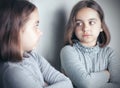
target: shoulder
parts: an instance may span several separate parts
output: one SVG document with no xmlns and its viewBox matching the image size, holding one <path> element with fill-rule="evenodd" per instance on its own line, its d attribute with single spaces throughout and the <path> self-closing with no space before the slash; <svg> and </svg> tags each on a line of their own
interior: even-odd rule
<svg viewBox="0 0 120 88">
<path fill-rule="evenodd" d="M 40 55 L 40 53 L 36 51 L 32 51 L 30 54 L 31 57 L 36 61 L 39 66 L 42 66 L 50 64 L 47 60 L 47 59 Z"/>
<path fill-rule="evenodd" d="M 108 46 L 105 47 L 101 48 L 100 47 L 100 52 L 103 54 L 108 55 L 112 54 L 116 51 L 114 49 Z"/>
<path fill-rule="evenodd" d="M 64 46 L 61 50 L 61 52 L 76 52 L 76 50 L 73 46 L 69 45 Z"/>
<path fill-rule="evenodd" d="M 39 54 L 41 53 L 37 53 L 39 52 L 34 50 L 32 51 L 28 54 L 30 58 L 31 57 L 35 59 L 37 58 L 41 58 L 43 57 Z"/>
<path fill-rule="evenodd" d="M 101 48 L 99 53 L 104 57 L 109 58 L 109 60 L 112 60 L 114 58 L 115 59 L 119 59 L 120 56 L 119 56 L 118 52 L 114 49 L 108 46 L 107 46 L 103 48 Z"/>
<path fill-rule="evenodd" d="M 8 75 L 16 75 L 14 74 L 19 73 L 20 75 L 20 72 L 25 72 L 25 71 L 21 65 L 19 65 L 19 62 L 6 62 L 6 68 L 4 72 L 4 74 Z M 8 73 L 9 74 L 7 74 L 7 73 Z"/>
<path fill-rule="evenodd" d="M 19 66 L 20 65 L 15 65 L 11 64 L 11 61 L 10 64 L 8 64 L 6 69 L 4 70 L 3 77 L 3 81 L 5 81 L 5 83 L 9 82 L 13 82 L 14 83 L 16 79 L 17 76 L 17 79 L 21 79 L 21 78 L 25 77 L 26 71 Z M 23 79 L 23 81 L 24 81 L 24 80 Z"/>
<path fill-rule="evenodd" d="M 114 51 L 113 48 L 109 47 L 111 46 L 107 46 L 100 49 L 104 51 L 106 52 L 109 52 Z"/>
<path fill-rule="evenodd" d="M 65 45 L 67 46 L 64 46 L 61 50 L 60 54 L 61 58 L 73 58 L 71 57 L 75 58 L 73 57 L 78 57 L 79 54 L 78 53 L 74 46 L 69 45 Z"/>
<path fill-rule="evenodd" d="M 39 54 L 41 53 L 37 53 L 39 52 L 34 50 L 33 51 L 29 53 L 29 57 L 33 59 L 37 62 L 39 62 L 40 65 L 40 61 L 41 62 L 46 59 L 44 57 Z"/>
<path fill-rule="evenodd" d="M 33 73 L 30 69 L 26 68 L 29 67 L 27 65 L 25 69 L 24 67 L 23 69 L 22 66 L 15 64 L 17 63 L 10 63 L 12 62 L 8 63 L 8 65 L 6 66 L 8 66 L 5 70 L 2 78 L 3 82 L 3 85 L 7 87 L 5 88 L 35 88 L 35 85 L 38 86 L 37 84 L 37 80 L 36 82 L 35 79 L 33 75 Z"/>
</svg>

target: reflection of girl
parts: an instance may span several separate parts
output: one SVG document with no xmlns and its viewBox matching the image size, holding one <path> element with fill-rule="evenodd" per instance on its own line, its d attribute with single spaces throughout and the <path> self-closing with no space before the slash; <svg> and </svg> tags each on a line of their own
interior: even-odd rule
<svg viewBox="0 0 120 88">
<path fill-rule="evenodd" d="M 39 17 L 37 8 L 31 3 L 25 0 L 6 0 L 6 3 L 5 0 L 4 1 L 4 3 L 0 3 L 1 4 L 0 9 L 0 88 L 73 88 L 71 83 L 69 79 L 59 72 L 52 67 L 43 57 L 38 55 L 35 51 L 31 51 L 36 45 L 39 38 L 41 34 L 41 32 L 38 27 L 39 27 Z"/>
<path fill-rule="evenodd" d="M 107 27 L 104 20 L 104 16 L 103 12 L 101 8 L 95 1 L 91 0 L 84 0 L 77 3 L 72 10 L 69 21 L 67 25 L 67 27 L 65 37 L 65 45 L 63 49 L 62 47 L 61 54 L 61 61 L 62 67 L 65 73 L 72 81 L 74 85 L 78 88 L 118 88 L 120 87 L 119 83 L 120 85 L 120 58 L 118 58 L 115 54 L 115 53 L 111 48 L 107 46 L 109 43 L 110 39 L 110 35 Z"/>
</svg>

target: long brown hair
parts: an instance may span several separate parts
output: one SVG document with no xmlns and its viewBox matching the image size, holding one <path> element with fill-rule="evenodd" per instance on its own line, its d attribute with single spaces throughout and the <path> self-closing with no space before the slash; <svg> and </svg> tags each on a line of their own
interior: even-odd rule
<svg viewBox="0 0 120 88">
<path fill-rule="evenodd" d="M 104 13 L 102 9 L 98 3 L 93 0 L 84 0 L 79 2 L 73 7 L 73 8 L 71 12 L 70 17 L 66 26 L 65 38 L 64 41 L 65 45 L 73 45 L 73 41 L 74 39 L 78 40 L 74 32 L 75 28 L 75 21 L 74 23 L 75 19 L 76 15 L 77 15 L 78 11 L 82 10 L 81 9 L 86 7 L 91 8 L 98 12 L 100 20 L 101 20 L 101 22 L 102 26 L 101 24 L 103 31 L 101 32 L 100 33 L 98 37 L 98 41 L 100 45 L 100 47 L 104 47 L 109 44 L 110 40 L 111 36 L 110 38 L 110 33 L 104 19 Z"/>
<path fill-rule="evenodd" d="M 26 0 L 3 0 L 3 2 L 0 2 L 0 61 L 21 61 L 22 59 L 22 57 L 20 47 L 20 30 L 24 25 L 28 19 L 30 14 L 35 10 L 36 6 Z"/>
</svg>

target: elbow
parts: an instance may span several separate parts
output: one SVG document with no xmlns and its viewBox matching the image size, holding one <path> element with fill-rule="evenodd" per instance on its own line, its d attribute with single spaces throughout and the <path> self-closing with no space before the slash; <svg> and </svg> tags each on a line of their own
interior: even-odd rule
<svg viewBox="0 0 120 88">
<path fill-rule="evenodd" d="M 62 86 L 62 88 L 66 87 L 64 88 L 73 88 L 73 86 L 71 80 L 67 77 L 65 75 L 65 78 L 61 80 L 61 83 L 63 87 Z"/>
<path fill-rule="evenodd" d="M 80 82 L 74 83 L 77 88 L 98 88 L 97 86 L 95 87 L 95 83 L 92 82 L 87 80 L 88 81 L 83 81 L 83 80 Z M 96 83 L 96 85 L 97 85 L 97 84 Z"/>
<path fill-rule="evenodd" d="M 73 88 L 73 86 L 71 81 L 68 77 L 66 81 L 66 86 L 69 86 L 66 88 Z"/>
<path fill-rule="evenodd" d="M 95 88 L 91 86 L 90 82 L 85 82 L 84 85 L 83 83 L 81 88 Z"/>
<path fill-rule="evenodd" d="M 72 82 L 69 80 L 65 80 L 63 84 L 62 82 L 62 88 L 73 88 Z"/>
<path fill-rule="evenodd" d="M 94 82 L 89 80 L 89 81 L 85 83 L 84 88 L 99 88 L 100 87 L 99 84 L 98 84 Z"/>
</svg>

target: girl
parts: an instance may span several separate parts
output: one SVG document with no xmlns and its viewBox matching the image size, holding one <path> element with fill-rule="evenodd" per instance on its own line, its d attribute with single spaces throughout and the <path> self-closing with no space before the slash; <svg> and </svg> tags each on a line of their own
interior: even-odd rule
<svg viewBox="0 0 120 88">
<path fill-rule="evenodd" d="M 72 10 L 66 29 L 65 40 L 65 46 L 62 48 L 61 53 L 61 60 L 62 68 L 67 76 L 71 79 L 74 85 L 78 88 L 120 88 L 120 58 L 118 58 L 116 54 L 111 48 L 107 46 L 109 44 L 110 40 L 110 34 L 108 29 L 105 23 L 104 18 L 104 14 L 101 8 L 98 4 L 98 3 L 93 0 L 84 0 L 77 3 Z"/>
<path fill-rule="evenodd" d="M 41 32 L 39 29 L 39 17 L 37 8 L 31 3 L 25 0 L 5 0 L 2 2 L 0 2 L 0 88 L 73 88 L 70 80 L 62 74 L 53 68 L 43 57 L 38 55 L 33 49 L 36 46 L 37 42 L 38 41 L 41 34 Z"/>
</svg>

